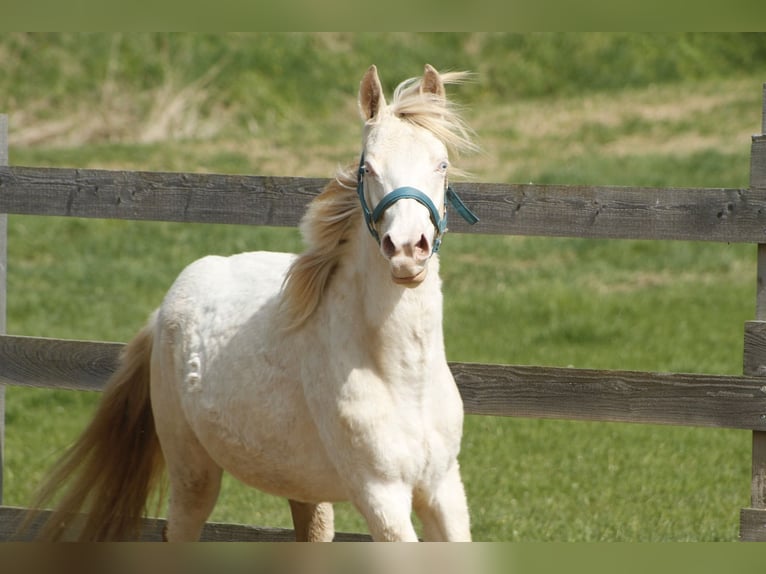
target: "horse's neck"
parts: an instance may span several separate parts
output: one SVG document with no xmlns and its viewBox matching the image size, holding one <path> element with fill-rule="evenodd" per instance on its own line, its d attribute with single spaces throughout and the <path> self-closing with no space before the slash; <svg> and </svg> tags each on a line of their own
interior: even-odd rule
<svg viewBox="0 0 766 574">
<path fill-rule="evenodd" d="M 367 346 L 371 356 L 376 356 L 375 362 L 381 367 L 385 363 L 400 366 L 422 364 L 444 360 L 442 325 L 442 299 L 438 257 L 434 256 L 430 261 L 426 279 L 415 288 L 406 288 L 395 284 L 392 280 L 390 267 L 364 229 L 348 254 L 349 258 L 339 269 L 331 284 L 331 289 L 336 289 L 345 302 L 344 316 L 349 323 L 346 328 L 358 334 L 359 344 Z"/>
</svg>

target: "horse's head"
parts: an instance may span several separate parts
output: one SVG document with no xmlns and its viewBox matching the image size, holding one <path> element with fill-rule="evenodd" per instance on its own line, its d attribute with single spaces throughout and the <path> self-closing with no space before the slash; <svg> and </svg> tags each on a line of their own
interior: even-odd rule
<svg viewBox="0 0 766 574">
<path fill-rule="evenodd" d="M 386 103 L 375 65 L 368 70 L 361 82 L 359 97 L 359 107 L 365 123 L 363 150 L 359 168 L 358 191 L 369 230 L 377 242 L 383 257 L 389 261 L 393 282 L 414 288 L 426 278 L 430 258 L 438 250 L 446 225 L 447 172 L 449 167 L 448 144 L 468 142 L 465 129 L 446 103 L 443 77 L 431 65 L 426 65 L 422 79 L 405 82 L 397 88 L 391 106 Z"/>
</svg>

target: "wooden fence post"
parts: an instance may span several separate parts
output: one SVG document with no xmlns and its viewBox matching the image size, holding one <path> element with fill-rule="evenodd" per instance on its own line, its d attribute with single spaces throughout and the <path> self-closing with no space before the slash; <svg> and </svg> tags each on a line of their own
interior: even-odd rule
<svg viewBox="0 0 766 574">
<path fill-rule="evenodd" d="M 7 215 L 0 213 L 0 334 L 4 334 L 6 329 L 6 289 L 7 267 Z M 0 504 L 3 504 L 4 447 L 5 429 L 5 385 L 0 385 Z M 7 166 L 9 161 L 8 148 L 8 116 L 0 113 L 0 166 Z"/>
<path fill-rule="evenodd" d="M 740 520 L 740 539 L 751 541 L 766 541 L 766 431 L 754 430 L 752 434 L 752 470 L 750 507 L 742 510 Z M 757 249 L 757 282 L 755 320 L 745 325 L 745 345 L 744 374 L 765 377 L 762 391 L 766 391 L 766 304 L 766 243 L 759 243 Z M 766 190 L 766 84 L 763 84 L 763 109 L 761 134 L 753 137 L 751 152 L 750 189 Z M 766 412 L 761 417 L 766 417 Z"/>
</svg>

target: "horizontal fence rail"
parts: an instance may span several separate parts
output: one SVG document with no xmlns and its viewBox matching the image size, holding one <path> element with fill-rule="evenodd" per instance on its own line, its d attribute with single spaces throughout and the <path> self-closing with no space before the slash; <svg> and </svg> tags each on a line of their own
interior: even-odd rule
<svg viewBox="0 0 766 574">
<path fill-rule="evenodd" d="M 766 430 L 766 383 L 759 377 L 597 370 L 452 362 L 450 366 L 462 396 L 466 414 L 662 424 Z M 11 336 L 0 336 L 0 384 L 36 387 L 99 391 L 116 367 L 123 344 Z"/>
<path fill-rule="evenodd" d="M 699 188 L 612 187 L 481 183 L 455 183 L 454 187 L 481 220 L 473 228 L 457 217 L 450 218 L 450 228 L 455 231 L 494 234 L 599 238 L 677 240 L 757 243 L 766 241 L 766 190 Z M 0 213 L 125 219 L 283 226 L 297 226 L 308 202 L 327 184 L 327 179 L 309 178 L 22 167 L 0 167 Z"/>
<path fill-rule="evenodd" d="M 201 535 L 201 540 L 211 542 L 291 542 L 295 540 L 295 535 L 292 529 L 260 527 L 237 524 L 215 523 L 207 522 L 203 528 Z M 51 511 L 43 511 L 38 514 L 28 529 L 21 534 L 17 532 L 24 519 L 28 509 L 7 506 L 0 508 L 0 540 L 32 541 L 46 519 L 51 515 Z M 155 518 L 145 518 L 142 523 L 140 541 L 147 542 L 158 542 L 163 540 L 163 533 L 167 520 Z M 336 532 L 333 542 L 360 542 L 371 541 L 371 537 L 365 534 Z"/>
</svg>

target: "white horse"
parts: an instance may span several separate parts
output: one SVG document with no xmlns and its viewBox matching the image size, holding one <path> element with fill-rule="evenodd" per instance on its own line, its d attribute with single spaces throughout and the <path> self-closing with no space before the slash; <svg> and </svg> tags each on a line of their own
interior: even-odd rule
<svg viewBox="0 0 766 574">
<path fill-rule="evenodd" d="M 302 255 L 262 252 L 198 259 L 181 273 L 146 326 L 125 348 L 120 367 L 107 386 L 93 421 L 52 472 L 35 506 L 47 505 L 63 483 L 68 487 L 42 532 L 51 539 L 70 538 L 73 530 L 84 540 L 120 539 L 135 536 L 151 490 L 166 465 L 170 487 L 166 540 L 196 540 L 217 499 L 223 469 L 248 485 L 289 499 L 298 540 L 332 540 L 334 533 L 332 502 L 350 500 L 364 517 L 374 540 L 417 540 L 411 511 L 421 519 L 425 540 L 470 541 L 469 514 L 458 465 L 463 419 L 462 402 L 446 360 L 442 332 L 442 300 L 438 255 L 449 200 L 465 218 L 471 216 L 447 185 L 448 149 L 471 148 L 470 134 L 445 96 L 444 84 L 460 80 L 461 73 L 443 74 L 426 65 L 423 77 L 402 82 L 387 105 L 375 66 L 370 67 L 360 84 L 359 103 L 364 122 L 362 162 L 341 172 L 311 203 L 300 226 L 308 247 Z M 88 512 L 84 520 L 72 520 L 80 512 Z"/>
</svg>

